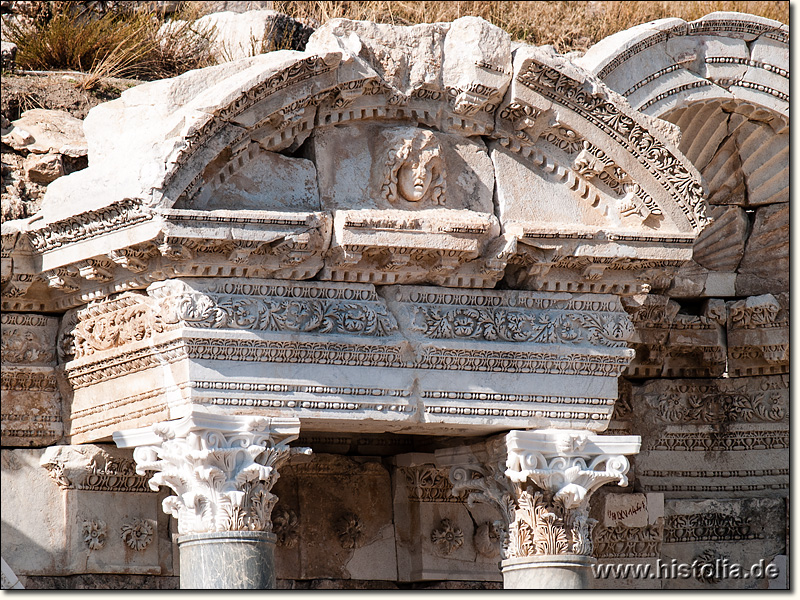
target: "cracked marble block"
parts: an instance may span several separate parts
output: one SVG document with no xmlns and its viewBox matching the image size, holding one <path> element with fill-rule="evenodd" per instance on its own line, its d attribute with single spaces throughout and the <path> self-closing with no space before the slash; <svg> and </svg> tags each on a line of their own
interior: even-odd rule
<svg viewBox="0 0 800 600">
<path fill-rule="evenodd" d="M 42 447 L 61 441 L 63 433 L 62 412 L 62 400 L 57 379 L 55 342 L 59 320 L 55 317 L 33 314 L 3 312 L 2 319 L 2 380 L 2 402 L 1 437 L 3 446 L 30 447 Z"/>
</svg>

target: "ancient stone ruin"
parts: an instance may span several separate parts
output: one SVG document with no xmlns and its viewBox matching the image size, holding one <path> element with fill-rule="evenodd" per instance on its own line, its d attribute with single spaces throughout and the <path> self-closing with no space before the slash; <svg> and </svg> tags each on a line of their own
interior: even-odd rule
<svg viewBox="0 0 800 600">
<path fill-rule="evenodd" d="M 483 588 L 753 588 L 785 585 L 788 520 L 788 26 L 749 15 L 716 12 L 693 23 L 668 18 L 618 33 L 576 59 L 512 41 L 507 33 L 476 17 L 409 28 L 335 19 L 315 31 L 304 51 L 275 51 L 139 86 L 92 110 L 84 122 L 89 167 L 51 181 L 36 216 L 2 224 L 2 401 L 3 587 L 79 580 L 100 586 L 210 588 L 461 586 Z M 691 577 L 597 577 L 597 567 L 631 564 L 659 567 L 692 564 Z M 705 567 L 723 562 L 761 566 L 765 576 L 735 579 Z"/>
</svg>

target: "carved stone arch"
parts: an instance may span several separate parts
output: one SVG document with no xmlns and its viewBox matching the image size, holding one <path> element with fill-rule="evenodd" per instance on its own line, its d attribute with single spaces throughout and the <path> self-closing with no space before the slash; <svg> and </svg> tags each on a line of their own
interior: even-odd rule
<svg viewBox="0 0 800 600">
<path fill-rule="evenodd" d="M 782 243 L 788 223 L 789 175 L 789 26 L 748 14 L 717 12 L 690 23 L 677 19 L 663 19 L 615 34 L 595 45 L 577 62 L 627 98 L 634 108 L 677 125 L 682 133 L 680 150 L 702 174 L 708 186 L 708 200 L 715 223 L 700 235 L 694 246 L 694 261 L 703 268 L 720 273 L 743 273 L 757 283 L 737 279 L 736 287 L 719 288 L 719 294 L 777 292 L 762 281 L 774 277 L 774 264 L 767 271 L 746 256 L 746 239 L 761 254 L 777 255 L 788 274 L 788 245 Z M 746 212 L 760 207 L 762 215 L 751 223 Z"/>
<path fill-rule="evenodd" d="M 468 16 L 450 23 L 401 27 L 336 19 L 315 32 L 305 52 L 274 52 L 132 88 L 115 101 L 94 109 L 85 122 L 92 166 L 51 183 L 36 221 L 24 226 L 17 243 L 30 248 L 35 295 L 55 294 L 62 309 L 171 277 L 258 277 L 410 284 L 492 288 L 505 277 L 509 286 L 523 289 L 632 294 L 649 289 L 690 257 L 692 243 L 707 222 L 700 177 L 678 150 L 676 132 L 669 125 L 633 110 L 623 98 L 566 59 L 544 49 L 511 44 L 509 34 L 480 19 Z M 412 167 L 432 177 L 420 193 L 396 194 L 398 168 L 408 177 Z"/>
</svg>

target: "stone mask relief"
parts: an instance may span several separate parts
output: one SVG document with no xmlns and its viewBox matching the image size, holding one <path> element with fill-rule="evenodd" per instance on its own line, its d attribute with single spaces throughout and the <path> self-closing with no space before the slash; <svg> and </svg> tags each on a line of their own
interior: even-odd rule
<svg viewBox="0 0 800 600">
<path fill-rule="evenodd" d="M 383 198 L 393 203 L 400 201 L 419 202 L 429 198 L 433 204 L 439 205 L 444 204 L 445 182 L 445 171 L 441 145 L 434 135 L 429 131 L 412 128 L 402 128 L 391 142 L 386 162 L 385 181 L 382 191 Z"/>
</svg>

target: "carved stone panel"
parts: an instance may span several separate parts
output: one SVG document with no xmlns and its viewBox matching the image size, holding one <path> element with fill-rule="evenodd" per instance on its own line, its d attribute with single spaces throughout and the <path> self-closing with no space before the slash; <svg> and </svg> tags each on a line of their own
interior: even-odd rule
<svg viewBox="0 0 800 600">
<path fill-rule="evenodd" d="M 789 372 L 789 292 L 776 295 L 765 294 L 727 303 L 728 315 L 727 332 L 728 354 L 728 370 L 732 376 L 764 375 Z"/>
<path fill-rule="evenodd" d="M 698 500 L 666 500 L 665 507 L 664 538 L 662 549 L 662 563 L 669 564 L 675 561 L 693 566 L 690 577 L 662 578 L 663 589 L 767 589 L 770 579 L 766 574 L 766 568 L 776 555 L 785 553 L 786 547 L 782 533 L 786 524 L 783 498 L 759 498 Z M 741 565 L 749 577 L 729 575 L 732 564 Z M 751 568 L 760 567 L 761 576 Z"/>
<path fill-rule="evenodd" d="M 705 301 L 701 315 L 685 314 L 678 303 L 661 295 L 648 295 L 632 317 L 636 333 L 636 357 L 625 372 L 625 376 L 638 378 L 653 377 L 711 377 L 720 376 L 726 371 L 726 349 L 725 330 L 726 314 L 724 300 L 716 299 Z"/>
<path fill-rule="evenodd" d="M 374 459 L 354 460 L 344 456 L 314 453 L 309 459 L 284 465 L 281 470 L 281 477 L 273 489 L 280 500 L 273 515 L 273 528 L 278 524 L 283 542 L 276 547 L 277 578 L 282 579 L 343 579 L 396 580 L 397 574 L 390 477 L 387 469 Z"/>
<path fill-rule="evenodd" d="M 395 527 L 397 538 L 398 581 L 448 580 L 501 581 L 501 575 L 498 566 L 501 548 L 500 515 L 493 507 L 483 504 L 466 505 L 466 494 L 453 494 L 453 486 L 448 477 L 448 469 L 434 466 L 434 455 L 403 454 L 394 458 L 396 466 L 393 471 Z"/>
<path fill-rule="evenodd" d="M 716 497 L 782 496 L 788 494 L 789 468 L 789 402 L 788 375 L 721 379 L 687 379 L 652 381 L 633 390 L 633 418 L 643 439 L 642 451 L 636 458 L 636 474 L 638 483 L 644 491 L 663 492 L 667 498 Z"/>
<path fill-rule="evenodd" d="M 129 575 L 173 575 L 173 546 L 169 532 L 169 518 L 160 508 L 167 493 L 154 493 L 146 487 L 147 478 L 136 474 L 130 451 L 124 451 L 111 446 L 84 445 L 80 446 L 52 446 L 45 450 L 3 450 L 2 512 L 16 515 L 13 522 L 3 520 L 3 555 L 9 557 L 17 574 L 54 576 L 87 573 Z"/>
<path fill-rule="evenodd" d="M 58 323 L 57 318 L 34 314 L 14 313 L 2 313 L 2 401 L 1 438 L 3 446 L 46 446 L 60 440 L 63 434 L 62 413 L 62 403 L 55 372 L 56 356 L 55 342 Z"/>
<path fill-rule="evenodd" d="M 151 286 L 147 295 L 128 293 L 66 315 L 60 343 L 66 360 L 65 373 L 74 393 L 69 431 L 73 441 L 93 441 L 124 429 L 184 415 L 190 405 L 201 404 L 216 412 L 300 417 L 314 430 L 335 423 L 352 431 L 400 431 L 410 424 L 431 431 L 465 430 L 475 426 L 493 432 L 517 423 L 520 427 L 562 425 L 577 429 L 602 430 L 608 421 L 617 393 L 616 378 L 633 355 L 627 344 L 633 332 L 628 316 L 614 296 L 466 290 L 457 293 L 436 287 L 384 287 L 379 290 L 364 284 L 318 283 L 247 279 L 223 282 L 200 278 L 168 281 Z M 492 385 L 487 387 L 486 373 L 492 373 Z"/>
</svg>

